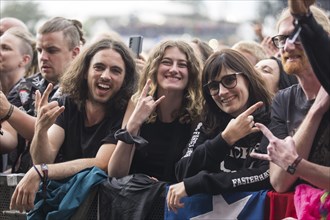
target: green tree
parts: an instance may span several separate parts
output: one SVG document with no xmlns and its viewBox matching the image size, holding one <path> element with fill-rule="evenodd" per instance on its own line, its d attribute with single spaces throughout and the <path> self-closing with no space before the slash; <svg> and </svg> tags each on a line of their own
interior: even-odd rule
<svg viewBox="0 0 330 220">
<path fill-rule="evenodd" d="M 4 17 L 14 17 L 19 19 L 23 21 L 28 27 L 31 32 L 31 33 L 35 34 L 35 26 L 37 22 L 41 19 L 46 17 L 44 13 L 40 10 L 40 4 L 34 1 L 7 1 L 3 5 L 5 6 L 1 8 L 1 18 Z"/>
</svg>

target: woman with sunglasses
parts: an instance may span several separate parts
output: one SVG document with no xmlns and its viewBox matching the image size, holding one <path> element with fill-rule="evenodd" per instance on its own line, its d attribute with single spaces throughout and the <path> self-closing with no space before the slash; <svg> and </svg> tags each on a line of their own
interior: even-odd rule
<svg viewBox="0 0 330 220">
<path fill-rule="evenodd" d="M 167 196 L 167 204 L 170 210 L 176 211 L 185 205 L 179 200 L 183 197 L 201 193 L 217 194 L 230 191 L 253 191 L 270 188 L 269 177 L 269 163 L 249 157 L 250 152 L 259 145 L 262 135 L 258 128 L 254 126 L 255 122 L 269 123 L 269 109 L 271 101 L 271 94 L 267 89 L 262 78 L 245 57 L 231 49 L 224 49 L 213 54 L 206 62 L 202 76 L 203 86 L 202 90 L 205 101 L 202 116 L 202 121 L 197 127 L 194 133 L 182 159 L 176 163 L 176 176 L 179 183 L 170 186 Z"/>
</svg>

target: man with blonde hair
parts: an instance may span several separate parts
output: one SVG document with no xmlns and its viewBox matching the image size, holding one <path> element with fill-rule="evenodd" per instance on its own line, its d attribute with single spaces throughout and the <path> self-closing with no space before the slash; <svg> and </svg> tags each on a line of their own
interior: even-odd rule
<svg viewBox="0 0 330 220">
<path fill-rule="evenodd" d="M 270 162 L 270 180 L 272 185 L 277 192 L 284 192 L 292 190 L 301 181 L 295 174 L 295 170 L 302 158 L 314 163 L 325 166 L 330 166 L 330 138 L 329 134 L 330 130 L 329 120 L 330 114 L 329 108 L 330 102 L 330 97 L 322 87 L 314 72 L 299 38 L 295 34 L 297 31 L 294 25 L 295 19 L 289 9 L 285 9 L 282 13 L 277 24 L 277 28 L 278 34 L 272 38 L 276 47 L 280 49 L 281 57 L 284 69 L 286 73 L 295 75 L 298 79 L 299 84 L 293 86 L 279 92 L 274 99 L 272 106 L 272 110 L 271 123 L 269 127 L 273 134 L 279 138 L 283 139 L 290 135 L 293 139 L 296 145 L 296 149 L 299 156 L 295 160 L 290 162 L 286 171 L 274 164 Z M 311 13 L 307 16 L 314 16 L 316 20 L 326 31 L 330 32 L 330 23 L 324 11 L 314 6 L 310 6 Z M 267 145 L 266 140 L 260 145 L 264 150 Z M 303 22 L 304 16 L 297 19 Z"/>
</svg>

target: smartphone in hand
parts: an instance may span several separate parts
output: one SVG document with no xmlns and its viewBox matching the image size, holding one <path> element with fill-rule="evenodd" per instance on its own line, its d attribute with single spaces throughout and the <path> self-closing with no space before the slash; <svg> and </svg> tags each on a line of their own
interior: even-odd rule
<svg viewBox="0 0 330 220">
<path fill-rule="evenodd" d="M 142 51 L 143 36 L 137 35 L 133 35 L 135 36 L 130 36 L 129 41 L 129 47 L 133 52 L 136 58 L 137 58 Z"/>
</svg>

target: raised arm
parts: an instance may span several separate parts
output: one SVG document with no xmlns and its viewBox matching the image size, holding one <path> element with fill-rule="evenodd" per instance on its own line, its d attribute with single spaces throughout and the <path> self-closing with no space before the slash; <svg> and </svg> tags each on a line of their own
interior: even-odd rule
<svg viewBox="0 0 330 220">
<path fill-rule="evenodd" d="M 32 159 L 34 164 L 43 163 L 53 163 L 60 148 L 64 140 L 65 134 L 64 129 L 54 123 L 56 119 L 64 110 L 64 106 L 60 107 L 57 101 L 55 101 L 48 103 L 48 97 L 51 90 L 53 86 L 48 86 L 43 95 L 42 98 L 38 90 L 36 96 L 36 102 L 38 113 L 37 120 L 35 126 L 35 134 L 31 143 L 30 151 Z"/>
<path fill-rule="evenodd" d="M 165 97 L 163 96 L 156 100 L 152 97 L 148 95 L 149 87 L 151 82 L 152 81 L 148 80 L 142 92 L 136 105 L 130 100 L 124 118 L 122 128 L 126 127 L 126 131 L 131 135 L 137 135 L 139 132 L 142 125 L 149 116 L 155 109 L 156 107 Z M 129 144 L 119 139 L 114 152 L 109 161 L 108 168 L 108 172 L 109 176 L 116 177 L 122 177 L 128 175 L 133 157 L 135 149 L 135 144 Z"/>
<path fill-rule="evenodd" d="M 261 154 L 253 152 L 249 155 L 252 157 L 264 160 L 268 160 L 282 168 L 285 171 L 287 171 L 289 166 L 293 164 L 296 159 L 299 158 L 294 141 L 290 136 L 284 139 L 279 139 L 272 134 L 268 128 L 261 124 L 256 124 L 264 134 L 268 138 L 270 143 L 267 148 L 267 154 Z M 318 187 L 323 189 L 330 190 L 330 167 L 322 166 L 308 161 L 303 158 L 297 165 L 294 173 L 292 174 L 297 177 L 301 178 L 310 183 Z"/>
<path fill-rule="evenodd" d="M 7 120 L 10 125 L 21 135 L 28 140 L 32 140 L 34 133 L 34 129 L 36 118 L 27 114 L 19 109 L 15 106 L 14 107 L 13 111 L 11 115 Z M 7 99 L 3 92 L 1 90 L 0 93 L 0 104 L 1 102 L 0 109 L 0 119 L 5 117 L 9 111 L 11 104 Z"/>
<path fill-rule="evenodd" d="M 294 133 L 293 139 L 296 145 L 296 152 L 303 158 L 307 160 L 314 140 L 314 138 L 320 124 L 322 118 L 324 114 L 329 108 L 330 98 L 326 91 L 325 91 L 322 86 L 312 106 L 295 134 Z M 271 183 L 277 192 L 285 192 L 289 190 L 293 183 L 297 180 L 297 176 L 293 176 L 289 174 L 274 163 L 270 163 L 270 177 Z"/>
</svg>

